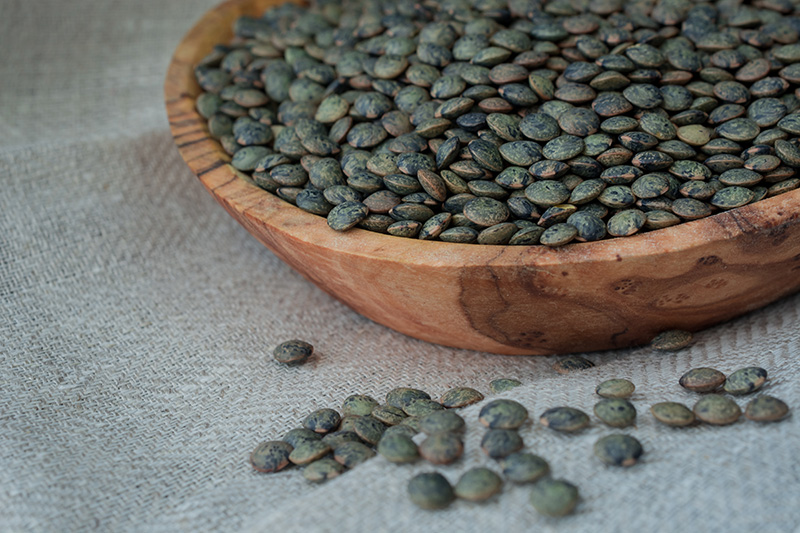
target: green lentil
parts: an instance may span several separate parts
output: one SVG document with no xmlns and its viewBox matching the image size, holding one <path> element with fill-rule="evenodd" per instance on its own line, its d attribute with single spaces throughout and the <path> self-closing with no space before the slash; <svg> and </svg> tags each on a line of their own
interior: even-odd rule
<svg viewBox="0 0 800 533">
<path fill-rule="evenodd" d="M 392 435 L 404 435 L 408 437 L 412 437 L 419 433 L 415 429 L 408 425 L 401 424 L 393 426 L 389 426 L 384 433 L 382 439 L 388 437 Z"/>
<path fill-rule="evenodd" d="M 496 459 L 505 457 L 520 450 L 524 445 L 522 438 L 516 430 L 512 429 L 488 429 L 481 441 L 481 449 L 490 457 Z"/>
<path fill-rule="evenodd" d="M 688 390 L 696 392 L 710 392 L 716 390 L 725 382 L 726 378 L 724 374 L 716 369 L 703 367 L 689 370 L 679 379 L 679 384 Z"/>
<path fill-rule="evenodd" d="M 759 422 L 771 422 L 780 420 L 787 416 L 789 409 L 786 403 L 779 399 L 768 395 L 764 395 L 750 401 L 747 405 L 745 411 L 745 415 L 748 419 Z"/>
<path fill-rule="evenodd" d="M 579 497 L 578 488 L 573 484 L 563 480 L 545 478 L 540 480 L 533 485 L 530 497 L 530 501 L 533 506 L 540 514 L 551 517 L 557 517 L 564 516 L 571 513 L 577 505 Z"/>
<path fill-rule="evenodd" d="M 404 411 L 407 415 L 421 417 L 433 412 L 445 409 L 446 408 L 439 403 L 429 399 L 414 399 L 409 404 L 404 407 Z"/>
<path fill-rule="evenodd" d="M 490 402 L 483 406 L 479 414 L 479 421 L 485 426 L 491 429 L 515 429 L 520 427 L 528 418 L 528 412 L 526 408 L 516 401 L 505 399 L 498 399 Z"/>
<path fill-rule="evenodd" d="M 447 507 L 454 501 L 456 497 L 452 487 L 445 477 L 438 473 L 421 473 L 412 478 L 408 485 L 407 490 L 410 500 L 416 505 L 424 509 L 442 509 Z"/>
<path fill-rule="evenodd" d="M 408 463 L 415 462 L 420 456 L 418 447 L 408 434 L 395 433 L 390 435 L 384 435 L 378 444 L 377 449 L 377 453 L 393 463 Z"/>
<path fill-rule="evenodd" d="M 500 460 L 503 475 L 509 480 L 516 483 L 529 483 L 534 482 L 549 474 L 550 472 L 549 464 L 542 458 L 534 454 L 527 452 L 518 452 L 508 455 Z"/>
<path fill-rule="evenodd" d="M 746 367 L 738 370 L 729 375 L 726 379 L 723 385 L 723 389 L 727 394 L 740 395 L 748 394 L 757 390 L 764 384 L 767 378 L 767 371 L 759 367 Z"/>
<path fill-rule="evenodd" d="M 523 384 L 518 380 L 510 378 L 499 378 L 490 382 L 489 387 L 491 394 L 497 394 L 508 391 Z"/>
<path fill-rule="evenodd" d="M 359 442 L 345 442 L 334 449 L 333 453 L 335 461 L 347 468 L 353 468 L 358 465 L 375 456 L 375 452 L 369 447 L 363 443 Z"/>
<path fill-rule="evenodd" d="M 577 371 L 585 370 L 596 366 L 591 361 L 579 356 L 569 356 L 558 359 L 552 366 L 553 369 L 560 374 L 568 374 Z"/>
<path fill-rule="evenodd" d="M 594 454 L 604 463 L 611 466 L 616 466 L 629 467 L 634 465 L 642 455 L 644 450 L 640 442 L 635 438 L 631 436 L 622 434 L 612 434 L 601 438 L 594 444 Z"/>
<path fill-rule="evenodd" d="M 289 457 L 293 450 L 292 444 L 282 441 L 268 441 L 258 445 L 254 451 L 250 454 L 250 462 L 254 469 L 259 472 L 269 473 L 276 472 L 284 468 L 290 464 Z"/>
<path fill-rule="evenodd" d="M 318 433 L 324 434 L 333 431 L 339 426 L 341 419 L 340 414 L 335 410 L 328 408 L 324 408 L 315 411 L 310 414 L 304 419 L 303 424 L 305 428 Z"/>
<path fill-rule="evenodd" d="M 421 456 L 428 461 L 434 464 L 449 464 L 459 459 L 463 452 L 463 443 L 460 436 L 454 433 L 448 432 L 443 432 L 430 435 L 419 445 L 419 451 Z"/>
<path fill-rule="evenodd" d="M 313 346 L 305 341 L 297 340 L 291 340 L 282 343 L 275 347 L 273 351 L 273 356 L 277 362 L 287 364 L 302 364 L 313 354 Z"/>
<path fill-rule="evenodd" d="M 446 410 L 435 411 L 424 416 L 419 419 L 419 429 L 424 433 L 430 435 L 443 432 L 463 432 L 465 428 L 465 422 L 463 418 L 453 411 Z"/>
<path fill-rule="evenodd" d="M 322 442 L 328 445 L 332 449 L 333 449 L 346 442 L 361 442 L 361 439 L 356 432 L 348 430 L 339 430 L 325 435 L 322 439 Z"/>
<path fill-rule="evenodd" d="M 605 398 L 628 398 L 633 395 L 636 386 L 630 381 L 626 379 L 615 378 L 601 382 L 596 389 L 596 394 Z"/>
<path fill-rule="evenodd" d="M 492 496 L 500 491 L 502 487 L 502 478 L 490 469 L 483 467 L 477 467 L 469 470 L 460 477 L 454 488 L 455 495 L 459 498 L 475 502 L 487 500 Z"/>
<path fill-rule="evenodd" d="M 344 466 L 330 458 L 323 458 L 309 463 L 303 470 L 303 476 L 309 481 L 318 483 L 330 480 L 344 473 Z"/>
<path fill-rule="evenodd" d="M 694 414 L 689 408 L 682 404 L 675 402 L 661 402 L 651 406 L 650 410 L 654 417 L 661 423 L 671 426 L 681 427 L 690 425 L 694 423 L 696 418 Z"/>
<path fill-rule="evenodd" d="M 286 433 L 281 440 L 289 444 L 293 448 L 304 442 L 318 440 L 322 440 L 322 435 L 320 434 L 305 428 L 295 428 Z"/>
<path fill-rule="evenodd" d="M 636 419 L 636 410 L 632 403 L 623 398 L 606 398 L 596 403 L 594 407 L 594 412 L 597 417 L 606 424 L 612 427 L 626 427 L 634 424 Z"/>
<path fill-rule="evenodd" d="M 325 441 L 308 441 L 300 444 L 292 450 L 289 456 L 289 460 L 293 463 L 299 465 L 304 465 L 320 459 L 331 452 L 331 448 Z"/>
<path fill-rule="evenodd" d="M 370 414 L 375 419 L 387 425 L 395 425 L 400 423 L 408 416 L 402 409 L 389 405 L 379 405 L 374 407 Z"/>
<path fill-rule="evenodd" d="M 375 399 L 370 396 L 357 394 L 347 397 L 343 402 L 341 411 L 342 415 L 354 415 L 363 416 L 370 415 L 375 407 L 376 407 L 380 404 Z"/>
<path fill-rule="evenodd" d="M 571 407 L 556 407 L 544 411 L 540 417 L 540 423 L 546 427 L 561 432 L 573 432 L 578 431 L 588 426 L 590 422 L 588 415 L 582 411 Z"/>
<path fill-rule="evenodd" d="M 362 440 L 368 444 L 374 445 L 379 442 L 386 428 L 384 424 L 371 416 L 362 416 L 354 421 L 354 431 L 358 436 Z"/>
<path fill-rule="evenodd" d="M 413 401 L 419 399 L 425 399 L 430 400 L 430 396 L 423 391 L 417 389 L 401 387 L 389 391 L 386 395 L 386 403 L 391 406 L 402 410 Z"/>
<path fill-rule="evenodd" d="M 741 409 L 734 401 L 727 397 L 715 394 L 711 394 L 704 397 L 697 402 L 693 408 L 693 411 L 696 417 L 703 422 L 715 425 L 728 425 L 737 421 L 741 415 Z"/>
<path fill-rule="evenodd" d="M 680 330 L 668 330 L 658 334 L 651 342 L 650 346 L 654 349 L 661 351 L 677 351 L 690 345 L 693 339 L 693 336 L 691 332 Z"/>
</svg>

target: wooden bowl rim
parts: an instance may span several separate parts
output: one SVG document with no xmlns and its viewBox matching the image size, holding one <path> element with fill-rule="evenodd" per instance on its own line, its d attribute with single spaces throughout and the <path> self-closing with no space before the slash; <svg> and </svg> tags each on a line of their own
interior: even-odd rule
<svg viewBox="0 0 800 533">
<path fill-rule="evenodd" d="M 202 48 L 209 29 L 229 19 L 234 10 L 255 11 L 283 2 L 273 0 L 229 0 L 205 13 L 180 42 L 169 65 L 164 91 L 171 132 L 185 162 L 216 199 L 250 221 L 265 228 L 270 234 L 334 252 L 395 264 L 441 268 L 489 267 L 550 267 L 560 264 L 598 263 L 676 253 L 780 226 L 795 218 L 800 210 L 800 188 L 736 209 L 720 212 L 705 218 L 631 236 L 586 243 L 573 243 L 560 247 L 462 244 L 397 237 L 356 228 L 342 234 L 329 228 L 325 218 L 307 212 L 258 187 L 244 175 L 227 164 L 231 159 L 208 133 L 204 120 L 195 109 L 194 102 L 201 89 L 194 80 L 193 65 L 211 50 Z M 196 133 L 198 138 L 187 145 L 180 141 L 188 122 L 202 126 Z M 198 147 L 216 156 L 217 161 L 209 166 L 207 158 L 197 156 Z M 233 34 L 229 24 L 224 33 Z"/>
</svg>

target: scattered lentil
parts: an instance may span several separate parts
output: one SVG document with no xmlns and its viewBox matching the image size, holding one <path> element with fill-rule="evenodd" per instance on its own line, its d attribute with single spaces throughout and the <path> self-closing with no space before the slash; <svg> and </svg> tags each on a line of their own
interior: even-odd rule
<svg viewBox="0 0 800 533">
<path fill-rule="evenodd" d="M 600 396 L 606 398 L 629 398 L 635 392 L 635 385 L 627 379 L 621 379 L 617 378 L 604 381 L 597 386 L 596 393 Z"/>
<path fill-rule="evenodd" d="M 320 459 L 332 451 L 330 446 L 325 442 L 321 440 L 319 441 L 307 441 L 300 444 L 292 450 L 289 456 L 289 460 L 293 463 L 299 465 L 304 465 Z"/>
<path fill-rule="evenodd" d="M 691 343 L 693 337 L 691 332 L 680 330 L 668 330 L 658 334 L 652 341 L 651 345 L 652 348 L 660 351 L 676 351 L 686 347 Z"/>
<path fill-rule="evenodd" d="M 284 435 L 281 440 L 289 444 L 292 448 L 296 447 L 303 442 L 317 440 L 322 440 L 322 435 L 306 428 L 297 428 L 291 430 Z"/>
<path fill-rule="evenodd" d="M 745 408 L 745 415 L 748 419 L 759 422 L 768 422 L 777 421 L 785 417 L 788 413 L 789 409 L 786 403 L 779 399 L 768 395 L 763 395 L 750 401 Z"/>
<path fill-rule="evenodd" d="M 352 468 L 373 457 L 375 453 L 372 449 L 363 443 L 359 442 L 346 442 L 334 449 L 334 459 L 339 463 L 348 468 Z"/>
<path fill-rule="evenodd" d="M 356 394 L 348 397 L 343 401 L 341 412 L 343 416 L 352 415 L 364 416 L 372 414 L 373 409 L 379 405 L 376 399 L 366 395 Z"/>
<path fill-rule="evenodd" d="M 741 410 L 737 404 L 730 398 L 716 394 L 711 394 L 704 397 L 697 402 L 693 408 L 693 411 L 696 417 L 703 422 L 715 425 L 728 425 L 737 421 L 741 415 Z"/>
<path fill-rule="evenodd" d="M 686 389 L 695 392 L 710 392 L 716 390 L 725 382 L 726 378 L 724 374 L 716 369 L 703 367 L 689 370 L 679 379 L 679 384 Z"/>
<path fill-rule="evenodd" d="M 354 425 L 354 431 L 360 439 L 369 444 L 374 445 L 379 442 L 386 428 L 384 424 L 371 416 L 362 416 L 355 420 Z"/>
<path fill-rule="evenodd" d="M 528 412 L 526 408 L 518 402 L 507 399 L 498 399 L 490 402 L 483 407 L 479 414 L 479 421 L 485 426 L 491 429 L 515 429 L 520 427 L 528 418 Z"/>
<path fill-rule="evenodd" d="M 489 386 L 490 390 L 493 394 L 497 394 L 508 391 L 523 384 L 519 380 L 508 378 L 500 378 L 494 380 L 490 382 Z"/>
<path fill-rule="evenodd" d="M 512 429 L 489 429 L 482 438 L 481 445 L 482 450 L 490 457 L 496 459 L 505 457 L 520 450 L 524 445 L 522 438 L 516 430 Z"/>
<path fill-rule="evenodd" d="M 400 423 L 409 416 L 401 409 L 390 405 L 379 405 L 374 407 L 370 415 L 377 420 L 387 425 L 392 426 Z"/>
<path fill-rule="evenodd" d="M 726 379 L 723 388 L 726 393 L 736 395 L 742 395 L 751 393 L 761 388 L 767 378 L 767 371 L 759 367 L 746 367 L 738 370 L 729 375 Z"/>
<path fill-rule="evenodd" d="M 332 449 L 333 449 L 346 442 L 361 442 L 361 440 L 357 433 L 350 430 L 340 430 L 327 434 L 322 438 L 322 442 L 328 445 Z"/>
<path fill-rule="evenodd" d="M 277 362 L 288 364 L 302 364 L 313 354 L 313 346 L 305 341 L 297 340 L 290 340 L 277 345 L 273 351 L 273 356 Z"/>
<path fill-rule="evenodd" d="M 436 464 L 449 464 L 460 458 L 463 452 L 463 443 L 460 436 L 454 433 L 447 432 L 431 434 L 420 444 L 419 449 L 420 455 L 429 462 Z"/>
<path fill-rule="evenodd" d="M 334 478 L 343 473 L 345 470 L 344 466 L 330 458 L 325 457 L 310 463 L 303 469 L 303 476 L 309 481 L 317 483 L 323 482 Z"/>
<path fill-rule="evenodd" d="M 420 473 L 410 480 L 407 489 L 410 500 L 416 505 L 424 509 L 440 509 L 445 508 L 453 502 L 456 497 L 452 487 L 445 477 L 438 473 Z"/>
<path fill-rule="evenodd" d="M 414 400 L 419 399 L 430 399 L 429 395 L 423 391 L 411 388 L 397 388 L 388 392 L 386 396 L 386 403 L 391 406 L 401 409 L 403 409 Z"/>
<path fill-rule="evenodd" d="M 675 402 L 661 402 L 651 406 L 650 410 L 654 417 L 660 422 L 670 426 L 681 427 L 694 424 L 696 418 L 693 412 L 683 404 Z"/>
<path fill-rule="evenodd" d="M 566 481 L 546 478 L 540 480 L 533 485 L 530 497 L 530 501 L 534 508 L 541 514 L 551 517 L 559 517 L 571 513 L 577 504 L 579 496 L 578 489 L 575 485 Z"/>
<path fill-rule="evenodd" d="M 292 444 L 282 441 L 268 441 L 258 445 L 254 451 L 250 454 L 250 463 L 256 471 L 267 473 L 276 472 L 288 466 L 290 462 L 289 457 L 293 450 Z"/>
<path fill-rule="evenodd" d="M 557 407 L 546 410 L 540 417 L 540 423 L 546 427 L 561 432 L 576 432 L 588 426 L 590 422 L 589 416 L 582 411 L 575 408 L 567 407 Z"/>
<path fill-rule="evenodd" d="M 459 498 L 475 502 L 486 500 L 501 490 L 503 482 L 501 477 L 491 470 L 484 467 L 477 467 L 469 470 L 462 475 L 454 488 L 455 495 Z"/>
<path fill-rule="evenodd" d="M 432 412 L 424 416 L 419 419 L 419 427 L 422 432 L 428 435 L 444 432 L 463 432 L 465 428 L 465 422 L 463 418 L 453 411 L 446 410 Z"/>
<path fill-rule="evenodd" d="M 393 463 L 408 463 L 416 461 L 420 456 L 418 448 L 416 444 L 409 435 L 398 433 L 390 435 L 384 434 L 377 447 L 377 453 Z"/>
<path fill-rule="evenodd" d="M 457 387 L 450 390 L 443 394 L 439 403 L 445 407 L 450 408 L 457 408 L 466 406 L 480 401 L 484 399 L 483 394 L 476 390 L 468 387 Z"/>
<path fill-rule="evenodd" d="M 552 366 L 553 369 L 560 374 L 568 374 L 572 372 L 589 369 L 595 366 L 592 362 L 580 356 L 573 356 L 575 355 L 561 358 L 555 362 Z"/>
<path fill-rule="evenodd" d="M 528 452 L 518 452 L 509 455 L 501 459 L 500 463 L 504 476 L 511 481 L 517 483 L 525 483 L 534 482 L 551 472 L 548 464 L 543 458 Z"/>
<path fill-rule="evenodd" d="M 433 401 L 434 400 L 420 398 L 412 401 L 404 407 L 404 412 L 410 416 L 424 416 L 432 412 L 445 409 L 445 407 L 437 402 Z"/>
<path fill-rule="evenodd" d="M 313 412 L 306 417 L 303 422 L 303 426 L 308 429 L 317 433 L 325 434 L 338 428 L 341 420 L 340 414 L 335 410 L 327 408 L 323 408 Z"/>
<path fill-rule="evenodd" d="M 594 412 L 597 417 L 606 424 L 613 427 L 626 427 L 634 424 L 636 419 L 636 410 L 632 403 L 623 398 L 606 398 L 596 403 L 594 407 Z"/>
<path fill-rule="evenodd" d="M 644 452 L 641 443 L 635 438 L 631 436 L 622 434 L 612 434 L 601 438 L 594 444 L 594 453 L 602 462 L 608 465 L 628 467 L 635 464 Z"/>
</svg>

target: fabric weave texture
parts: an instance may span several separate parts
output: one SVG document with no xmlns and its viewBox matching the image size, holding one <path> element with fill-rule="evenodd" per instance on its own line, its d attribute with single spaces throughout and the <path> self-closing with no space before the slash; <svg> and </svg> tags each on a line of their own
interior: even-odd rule
<svg viewBox="0 0 800 533">
<path fill-rule="evenodd" d="M 161 91 L 169 59 L 184 33 L 217 0 L 0 0 L 0 461 L 0 528 L 4 531 L 460 531 L 797 531 L 800 526 L 800 364 L 800 294 L 698 334 L 694 345 L 677 353 L 658 353 L 646 348 L 583 354 L 598 366 L 565 377 L 551 370 L 555 357 L 507 357 L 442 347 L 412 339 L 364 319 L 311 284 L 265 249 L 217 205 L 184 164 L 171 140 Z M 390 388 L 415 385 L 437 397 L 453 386 L 471 386 L 487 394 L 490 380 L 502 377 L 518 378 L 524 385 L 500 396 L 523 402 L 533 419 L 521 429 L 527 448 L 550 461 L 554 476 L 576 482 L 583 497 L 575 515 L 558 520 L 542 518 L 528 503 L 528 487 L 506 485 L 502 493 L 483 505 L 458 502 L 440 513 L 418 510 L 406 499 L 406 482 L 417 472 L 438 470 L 453 482 L 470 466 L 499 467 L 478 449 L 483 430 L 476 418 L 482 403 L 460 410 L 468 423 L 463 460 L 444 468 L 421 463 L 397 467 L 378 457 L 324 485 L 310 485 L 296 468 L 272 475 L 256 474 L 248 464 L 248 454 L 260 441 L 277 439 L 317 407 L 339 407 L 346 396 L 360 392 L 382 399 Z M 693 366 L 712 366 L 726 373 L 750 364 L 765 367 L 771 376 L 764 392 L 783 398 L 796 414 L 769 426 L 743 420 L 731 427 L 666 428 L 651 418 L 649 405 L 670 399 L 692 405 L 698 397 L 678 387 L 678 376 Z M 550 407 L 569 404 L 591 413 L 598 382 L 617 376 L 634 381 L 638 426 L 621 430 L 637 437 L 646 448 L 642 463 L 630 469 L 605 468 L 591 453 L 596 438 L 614 432 L 597 421 L 579 435 L 559 435 L 537 424 L 538 414 Z M 304 367 L 287 368 L 272 361 L 271 348 L 292 337 L 314 343 L 316 354 Z"/>
</svg>

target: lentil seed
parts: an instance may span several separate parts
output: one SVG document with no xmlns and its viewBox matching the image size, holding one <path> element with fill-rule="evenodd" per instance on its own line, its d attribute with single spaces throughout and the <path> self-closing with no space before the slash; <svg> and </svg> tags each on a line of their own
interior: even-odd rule
<svg viewBox="0 0 800 533">
<path fill-rule="evenodd" d="M 750 401 L 747 405 L 745 411 L 745 415 L 748 419 L 759 422 L 770 422 L 777 421 L 785 417 L 788 413 L 789 409 L 786 403 L 779 399 L 771 396 L 764 395 Z"/>
</svg>

